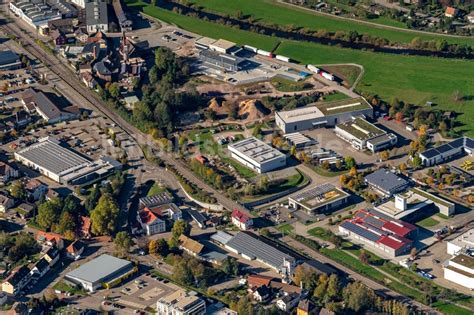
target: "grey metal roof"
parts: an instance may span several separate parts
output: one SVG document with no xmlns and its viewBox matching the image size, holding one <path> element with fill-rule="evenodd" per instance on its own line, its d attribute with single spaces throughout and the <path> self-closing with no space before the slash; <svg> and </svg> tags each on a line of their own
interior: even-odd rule
<svg viewBox="0 0 474 315">
<path fill-rule="evenodd" d="M 86 9 L 86 25 L 108 24 L 109 20 L 108 14 L 108 10 L 107 5 L 105 1 L 97 0 L 89 2 L 85 3 Z"/>
<path fill-rule="evenodd" d="M 19 61 L 19 56 L 15 53 L 10 50 L 5 50 L 7 51 L 0 51 L 0 65 L 6 65 L 14 63 L 18 61 Z"/>
<path fill-rule="evenodd" d="M 205 222 L 207 219 L 202 213 L 194 209 L 189 209 L 187 210 L 190 216 L 201 225 L 205 225 Z"/>
<path fill-rule="evenodd" d="M 16 153 L 15 154 L 47 170 L 51 173 L 59 175 L 64 172 L 83 165 L 85 166 L 91 163 L 90 161 L 69 149 L 63 147 L 53 140 L 49 139 L 44 139 L 44 140 L 34 144 Z"/>
<path fill-rule="evenodd" d="M 227 242 L 226 246 L 232 248 L 242 254 L 246 256 L 260 260 L 277 269 L 279 269 L 283 264 L 285 260 L 289 261 L 293 261 L 295 259 L 291 256 L 286 254 L 272 246 L 260 240 L 255 237 L 250 233 L 244 232 L 239 232 L 231 239 Z"/>
<path fill-rule="evenodd" d="M 376 242 L 380 239 L 380 236 L 367 230 L 360 226 L 348 221 L 344 221 L 340 226 L 356 234 L 361 236 L 366 239 Z"/>
<path fill-rule="evenodd" d="M 472 138 L 466 137 L 462 137 L 449 142 L 437 147 L 428 149 L 420 154 L 421 155 L 426 158 L 429 159 L 433 158 L 437 156 L 455 149 L 461 149 L 461 148 L 466 150 L 473 149 L 474 147 L 474 141 Z"/>
<path fill-rule="evenodd" d="M 387 169 L 382 168 L 366 176 L 365 179 L 369 184 L 376 186 L 376 187 L 388 192 L 395 191 L 403 187 L 404 186 L 408 185 L 408 182 Z"/>
<path fill-rule="evenodd" d="M 233 236 L 225 232 L 221 231 L 216 231 L 218 232 L 214 234 L 209 238 L 214 241 L 221 244 L 226 245 L 228 241 L 232 239 Z"/>
<path fill-rule="evenodd" d="M 126 260 L 117 258 L 108 254 L 104 254 L 82 265 L 78 268 L 68 273 L 67 276 L 73 278 L 79 279 L 83 281 L 94 283 L 98 282 L 123 268 L 129 266 L 133 266 L 131 262 Z"/>
</svg>

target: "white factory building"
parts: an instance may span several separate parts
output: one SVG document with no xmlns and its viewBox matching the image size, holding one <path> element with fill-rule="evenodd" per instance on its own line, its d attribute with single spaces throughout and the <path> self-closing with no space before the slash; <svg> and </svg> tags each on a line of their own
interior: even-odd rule
<svg viewBox="0 0 474 315">
<path fill-rule="evenodd" d="M 255 137 L 245 139 L 229 145 L 228 148 L 232 158 L 236 160 L 242 164 L 259 173 L 263 173 L 286 166 L 286 155 Z"/>
<path fill-rule="evenodd" d="M 33 144 L 26 148 L 14 153 L 15 160 L 37 171 L 43 175 L 59 183 L 77 185 L 81 185 L 93 182 L 99 180 L 108 176 L 116 170 L 121 169 L 122 165 L 118 162 L 110 157 L 104 156 L 95 161 L 91 161 L 71 150 L 60 145 L 59 141 L 52 138 L 46 137 Z"/>
<path fill-rule="evenodd" d="M 471 229 L 453 239 L 448 241 L 447 244 L 447 253 L 451 255 L 455 255 L 459 253 L 464 250 L 474 250 L 474 228 L 471 228 Z"/>
<path fill-rule="evenodd" d="M 431 166 L 443 163 L 464 154 L 472 155 L 474 151 L 474 139 L 465 136 L 454 140 L 437 147 L 429 149 L 419 154 L 420 159 L 421 158 L 423 165 L 427 166 Z"/>
<path fill-rule="evenodd" d="M 336 135 L 351 144 L 355 148 L 359 150 L 363 150 L 367 149 L 374 152 L 393 147 L 397 143 L 398 139 L 396 135 L 392 133 L 388 133 L 369 122 L 361 117 L 358 117 L 351 120 L 336 125 L 335 130 Z"/>
<path fill-rule="evenodd" d="M 471 290 L 474 290 L 474 258 L 471 252 L 471 255 L 464 254 L 460 254 L 452 258 L 445 263 L 444 268 L 444 278 L 457 284 L 465 287 Z"/>
<path fill-rule="evenodd" d="M 285 134 L 290 133 L 317 128 L 331 127 L 343 122 L 349 121 L 356 117 L 360 116 L 373 118 L 373 108 L 364 98 L 360 97 L 358 98 L 332 102 L 316 103 L 309 106 L 288 111 L 275 112 L 275 121 L 277 125 Z"/>
</svg>

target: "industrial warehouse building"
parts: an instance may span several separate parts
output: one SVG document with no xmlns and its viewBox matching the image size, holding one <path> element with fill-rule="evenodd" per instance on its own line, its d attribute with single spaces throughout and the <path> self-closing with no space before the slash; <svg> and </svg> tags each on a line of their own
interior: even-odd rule
<svg viewBox="0 0 474 315">
<path fill-rule="evenodd" d="M 352 99 L 332 102 L 318 103 L 309 106 L 288 111 L 275 112 L 275 121 L 277 125 L 285 134 L 290 133 L 317 128 L 321 128 L 329 126 L 334 126 L 342 122 L 345 122 L 351 120 L 355 117 L 362 116 L 373 118 L 373 108 L 363 97 Z"/>
<path fill-rule="evenodd" d="M 199 59 L 204 63 L 208 65 L 214 66 L 226 71 L 238 71 L 242 69 L 245 62 L 245 59 L 238 57 L 226 54 L 224 54 L 208 50 L 200 50 L 199 53 Z"/>
<path fill-rule="evenodd" d="M 463 251 L 474 251 L 474 228 L 472 228 L 467 231 L 459 235 L 452 239 L 447 242 L 447 253 L 451 255 L 456 255 L 462 252 Z"/>
<path fill-rule="evenodd" d="M 279 273 L 284 274 L 291 275 L 296 262 L 295 258 L 258 238 L 259 237 L 249 232 L 240 232 L 233 236 L 230 235 L 224 232 L 220 232 L 213 240 L 221 244 L 230 251 L 242 256 L 244 258 L 250 260 L 256 260 L 266 265 Z"/>
<path fill-rule="evenodd" d="M 348 142 L 355 148 L 359 150 L 363 150 L 367 149 L 374 152 L 393 147 L 397 142 L 397 136 L 392 133 L 389 133 L 377 127 L 361 117 L 356 118 L 336 125 L 335 130 L 336 135 Z"/>
<path fill-rule="evenodd" d="M 59 183 L 65 184 L 82 185 L 94 182 L 106 177 L 122 167 L 120 163 L 108 156 L 104 156 L 95 161 L 91 161 L 85 158 L 73 151 L 60 145 L 60 142 L 52 138 L 46 137 L 33 144 L 26 148 L 14 153 L 15 160 L 39 172 L 43 175 Z"/>
<path fill-rule="evenodd" d="M 461 155 L 466 154 L 472 155 L 474 152 L 474 139 L 467 137 L 463 137 L 454 140 L 450 142 L 437 147 L 429 149 L 419 154 L 420 159 L 421 158 L 423 165 L 430 166 L 442 163 Z"/>
<path fill-rule="evenodd" d="M 409 186 L 409 182 L 403 178 L 384 168 L 382 168 L 368 175 L 364 178 L 365 182 L 369 185 L 369 187 L 386 197 L 390 197 L 395 194 L 399 192 L 405 191 Z"/>
<path fill-rule="evenodd" d="M 246 166 L 259 173 L 264 173 L 282 167 L 286 166 L 286 155 L 255 137 L 245 139 L 229 145 L 228 148 L 231 154 L 231 157 Z"/>
<path fill-rule="evenodd" d="M 323 184 L 306 191 L 302 192 L 288 198 L 289 204 L 292 207 L 298 209 L 302 209 L 309 214 L 312 215 L 319 213 L 327 212 L 338 208 L 346 203 L 350 195 L 331 184 Z"/>
<path fill-rule="evenodd" d="M 137 271 L 137 268 L 129 261 L 106 254 L 104 254 L 82 265 L 78 268 L 66 274 L 65 279 L 73 283 L 82 286 L 86 291 L 93 292 L 103 287 L 108 289 L 119 283 L 124 279 L 128 277 Z"/>
<path fill-rule="evenodd" d="M 10 50 L 5 50 L 7 51 L 0 51 L 0 70 L 14 70 L 18 69 L 22 67 L 22 64 L 19 55 Z"/>
<path fill-rule="evenodd" d="M 382 253 L 392 258 L 406 253 L 411 249 L 413 242 L 410 238 L 416 236 L 417 232 L 416 226 L 405 222 L 388 217 L 377 211 L 373 210 L 359 210 L 352 218 L 343 222 L 339 227 L 339 232 L 349 239 L 353 242 L 367 247 L 371 250 Z"/>
<path fill-rule="evenodd" d="M 464 253 L 458 255 L 448 260 L 444 268 L 444 278 L 467 288 L 474 291 L 474 258 L 472 255 L 472 251 L 470 254 Z"/>
<path fill-rule="evenodd" d="M 47 25 L 48 21 L 77 16 L 78 10 L 68 2 L 61 0 L 16 0 L 9 2 L 9 8 L 14 14 L 22 19 L 31 26 L 37 28 L 43 27 Z"/>
</svg>

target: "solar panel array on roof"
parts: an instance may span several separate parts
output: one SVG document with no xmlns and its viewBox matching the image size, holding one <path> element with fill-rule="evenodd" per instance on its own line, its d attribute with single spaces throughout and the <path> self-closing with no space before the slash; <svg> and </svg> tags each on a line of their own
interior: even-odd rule
<svg viewBox="0 0 474 315">
<path fill-rule="evenodd" d="M 82 165 L 84 166 L 93 163 L 73 151 L 59 145 L 56 141 L 49 139 L 45 139 L 28 147 L 18 152 L 17 155 L 47 170 L 51 173 L 58 175 L 69 170 L 76 168 Z"/>
<path fill-rule="evenodd" d="M 227 246 L 239 252 L 239 253 L 248 257 L 255 258 L 277 269 L 280 269 L 286 259 L 287 262 L 295 259 L 272 246 L 263 242 L 250 234 L 245 232 L 240 232 L 227 242 L 226 246 Z"/>
<path fill-rule="evenodd" d="M 360 226 L 349 221 L 346 221 L 341 224 L 341 228 L 342 227 L 367 239 L 374 242 L 378 241 L 380 239 L 380 235 L 378 235 Z"/>
<path fill-rule="evenodd" d="M 292 199 L 294 199 L 299 202 L 306 200 L 313 199 L 317 198 L 318 196 L 322 196 L 326 193 L 331 191 L 335 189 L 335 188 L 336 187 L 331 184 L 323 184 L 321 185 L 297 195 Z"/>
<path fill-rule="evenodd" d="M 428 159 L 431 159 L 439 155 L 444 154 L 452 150 L 468 149 L 472 149 L 474 146 L 474 140 L 471 138 L 467 137 L 463 137 L 454 140 L 450 142 L 437 147 L 429 149 L 421 153 L 421 155 Z M 458 152 L 457 150 L 456 153 Z"/>
</svg>

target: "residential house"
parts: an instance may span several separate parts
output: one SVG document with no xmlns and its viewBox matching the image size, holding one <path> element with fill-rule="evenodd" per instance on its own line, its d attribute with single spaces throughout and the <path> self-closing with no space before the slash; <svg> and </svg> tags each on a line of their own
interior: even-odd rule
<svg viewBox="0 0 474 315">
<path fill-rule="evenodd" d="M 81 79 L 84 84 L 89 88 L 91 89 L 95 89 L 98 85 L 97 81 L 95 79 L 90 71 L 88 71 L 80 74 Z"/>
<path fill-rule="evenodd" d="M 32 278 L 34 278 L 38 279 L 44 276 L 50 269 L 50 265 L 48 261 L 45 258 L 41 258 L 41 259 L 37 261 L 31 269 L 30 274 Z"/>
<path fill-rule="evenodd" d="M 53 30 L 50 34 L 50 36 L 56 47 L 57 46 L 62 46 L 68 43 L 68 39 L 65 34 L 64 34 L 59 30 Z"/>
<path fill-rule="evenodd" d="M 52 189 L 48 189 L 48 190 L 45 197 L 46 197 L 46 200 L 50 201 L 54 199 L 54 198 L 58 198 L 60 195 L 56 190 Z"/>
<path fill-rule="evenodd" d="M 6 195 L 0 194 L 0 212 L 3 213 L 7 212 L 14 204 L 14 199 Z"/>
<path fill-rule="evenodd" d="M 258 274 L 252 274 L 254 275 L 249 275 L 247 278 L 247 283 L 249 287 L 256 287 L 265 286 L 269 287 L 271 282 L 274 278 L 269 276 L 265 276 Z"/>
<path fill-rule="evenodd" d="M 166 232 L 166 222 L 157 216 L 147 208 L 145 208 L 138 212 L 137 216 L 137 220 L 140 224 L 143 230 L 148 236 L 156 234 Z"/>
<path fill-rule="evenodd" d="M 87 43 L 89 36 L 87 32 L 84 28 L 80 27 L 74 32 L 75 38 L 76 36 L 76 41 L 77 41 L 81 43 Z"/>
<path fill-rule="evenodd" d="M 287 313 L 291 313 L 291 312 L 298 304 L 300 300 L 300 295 L 296 293 L 291 293 L 285 295 L 281 298 L 277 300 L 276 304 L 277 308 Z"/>
<path fill-rule="evenodd" d="M 75 241 L 69 245 L 66 249 L 66 256 L 71 259 L 76 260 L 80 259 L 82 254 L 84 251 L 85 247 L 83 243 L 79 241 Z"/>
<path fill-rule="evenodd" d="M 257 287 L 251 288 L 249 290 L 250 295 L 251 294 L 254 300 L 261 303 L 267 301 L 270 297 L 270 290 L 268 287 L 264 286 L 259 286 L 261 287 Z"/>
<path fill-rule="evenodd" d="M 36 205 L 34 204 L 23 202 L 25 203 L 22 203 L 16 207 L 17 213 L 18 216 L 23 219 L 26 219 L 34 216 L 34 212 L 36 208 Z"/>
<path fill-rule="evenodd" d="M 78 107 L 73 105 L 62 107 L 55 103 L 51 98 L 51 97 L 42 92 L 38 92 L 31 88 L 24 92 L 21 96 L 21 100 L 24 108 L 28 113 L 33 113 L 35 112 L 43 118 L 48 124 L 52 124 L 57 123 L 63 121 L 77 119 L 80 115 L 80 111 Z"/>
<path fill-rule="evenodd" d="M 183 234 L 179 237 L 180 246 L 179 244 L 180 249 L 195 257 L 198 257 L 203 252 L 204 246 L 204 245 L 194 240 Z"/>
<path fill-rule="evenodd" d="M 0 185 L 4 185 L 8 183 L 11 179 L 16 178 L 19 176 L 19 172 L 17 168 L 16 167 L 6 163 L 0 161 Z"/>
<path fill-rule="evenodd" d="M 48 186 L 36 179 L 28 179 L 25 184 L 25 187 L 27 194 L 28 199 L 35 201 L 41 200 L 40 199 L 44 196 L 45 196 L 48 190 Z"/>
<path fill-rule="evenodd" d="M 60 250 L 64 248 L 64 241 L 61 235 L 54 233 L 50 232 L 38 231 L 36 235 L 36 239 L 39 243 L 44 245 L 45 246 L 55 246 Z"/>
<path fill-rule="evenodd" d="M 232 223 L 240 229 L 243 230 L 248 230 L 252 228 L 253 226 L 253 221 L 251 217 L 244 213 L 236 209 L 232 212 L 231 219 L 232 219 Z"/>
<path fill-rule="evenodd" d="M 318 315 L 319 311 L 316 305 L 309 299 L 301 299 L 298 304 L 297 311 L 296 315 Z"/>
<path fill-rule="evenodd" d="M 445 11 L 445 14 L 443 14 L 447 17 L 453 18 L 457 16 L 458 14 L 458 9 L 457 9 L 453 7 L 448 6 Z"/>
<path fill-rule="evenodd" d="M 80 219 L 80 235 L 83 237 L 81 238 L 89 239 L 91 236 L 91 221 L 89 217 L 81 216 Z"/>
<path fill-rule="evenodd" d="M 21 266 L 12 272 L 11 275 L 6 278 L 2 283 L 2 291 L 6 293 L 14 295 L 18 294 L 29 281 L 30 279 L 30 269 L 25 266 Z"/>
<path fill-rule="evenodd" d="M 49 265 L 52 266 L 56 264 L 60 257 L 60 253 L 57 247 L 55 246 L 50 246 L 52 247 L 48 248 L 43 256 L 43 257 L 47 262 L 48 260 Z"/>
</svg>

